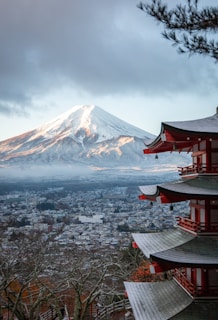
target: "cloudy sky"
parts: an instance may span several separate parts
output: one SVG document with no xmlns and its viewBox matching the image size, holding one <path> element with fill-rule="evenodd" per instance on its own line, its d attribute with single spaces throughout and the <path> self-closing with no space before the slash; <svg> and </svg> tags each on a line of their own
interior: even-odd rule
<svg viewBox="0 0 218 320">
<path fill-rule="evenodd" d="M 154 134 L 159 134 L 160 121 L 183 120 L 205 117 L 214 114 L 218 103 L 218 67 L 211 58 L 196 56 L 190 58 L 185 55 L 178 55 L 175 48 L 161 36 L 162 26 L 157 24 L 154 20 L 137 8 L 139 0 L 0 0 L 0 141 L 32 129 L 54 118 L 77 104 L 94 104 L 130 123 Z M 202 0 L 201 3 L 212 4 L 218 0 Z"/>
</svg>

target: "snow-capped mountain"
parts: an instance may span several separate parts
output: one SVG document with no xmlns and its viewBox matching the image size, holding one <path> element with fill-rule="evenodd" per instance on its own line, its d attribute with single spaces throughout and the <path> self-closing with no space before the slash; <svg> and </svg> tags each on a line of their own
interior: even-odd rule
<svg viewBox="0 0 218 320">
<path fill-rule="evenodd" d="M 153 135 L 121 120 L 100 108 L 96 106 L 80 105 L 82 106 L 75 106 L 60 116 L 49 122 L 33 130 L 0 142 L 0 167 L 21 166 L 23 169 L 29 166 L 46 165 L 67 165 L 74 166 L 78 165 L 96 167 L 105 167 L 112 168 L 122 166 L 146 166 L 145 158 L 148 157 L 143 154 L 144 140 L 155 137 Z M 162 165 L 172 166 L 175 161 L 171 157 L 171 161 L 164 156 Z"/>
</svg>

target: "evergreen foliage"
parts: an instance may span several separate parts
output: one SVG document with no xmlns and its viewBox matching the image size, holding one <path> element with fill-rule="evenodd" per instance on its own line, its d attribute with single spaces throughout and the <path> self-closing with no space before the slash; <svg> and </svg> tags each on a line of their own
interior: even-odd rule
<svg viewBox="0 0 218 320">
<path fill-rule="evenodd" d="M 218 41 L 216 41 L 216 33 L 218 29 L 218 6 L 208 6 L 200 8 L 198 0 L 186 0 L 186 4 L 179 4 L 174 7 L 176 8 L 169 9 L 167 4 L 163 3 L 162 0 L 152 0 L 148 3 L 139 2 L 138 7 L 143 11 L 154 18 L 158 22 L 162 23 L 164 26 L 164 30 L 162 33 L 163 37 L 173 42 L 173 46 L 178 46 L 178 53 L 188 53 L 188 55 L 199 54 L 211 57 L 217 61 L 218 59 Z"/>
</svg>

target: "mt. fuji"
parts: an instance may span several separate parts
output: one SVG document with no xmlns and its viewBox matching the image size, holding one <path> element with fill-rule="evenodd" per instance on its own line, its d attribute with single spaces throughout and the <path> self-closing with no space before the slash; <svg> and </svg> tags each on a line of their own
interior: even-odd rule
<svg viewBox="0 0 218 320">
<path fill-rule="evenodd" d="M 138 167 L 146 166 L 145 160 L 147 156 L 143 155 L 144 141 L 154 137 L 153 135 L 121 120 L 100 108 L 92 105 L 75 106 L 60 116 L 49 122 L 33 130 L 0 142 L 0 168 L 11 167 L 19 167 L 25 169 L 34 166 L 52 167 L 53 166 L 75 167 L 79 166 L 93 168 Z M 178 164 L 178 158 L 175 162 L 172 157 L 171 160 L 164 156 L 164 161 L 160 161 L 164 166 L 168 163 L 170 168 L 173 162 Z"/>
</svg>

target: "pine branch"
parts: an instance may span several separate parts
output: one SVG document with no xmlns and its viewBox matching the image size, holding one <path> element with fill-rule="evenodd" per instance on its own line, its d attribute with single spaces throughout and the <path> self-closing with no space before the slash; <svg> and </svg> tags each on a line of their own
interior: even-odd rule
<svg viewBox="0 0 218 320">
<path fill-rule="evenodd" d="M 188 53 L 191 55 L 196 53 L 209 56 L 213 58 L 217 61 L 218 59 L 218 42 L 213 39 L 209 40 L 207 36 L 211 33 L 214 34 L 218 31 L 218 7 L 207 7 L 200 9 L 198 7 L 198 0 L 187 0 L 187 5 L 178 5 L 173 9 L 168 9 L 167 4 L 163 4 L 161 0 L 151 0 L 151 4 L 139 2 L 138 8 L 154 18 L 157 22 L 162 23 L 165 29 L 162 35 L 168 40 L 172 41 L 174 46 L 178 46 L 178 53 Z"/>
<path fill-rule="evenodd" d="M 191 55 L 195 54 L 196 53 L 209 56 L 213 58 L 217 61 L 218 59 L 218 43 L 213 40 L 209 40 L 204 36 L 196 35 L 192 35 L 188 37 L 187 34 L 182 34 L 180 38 L 178 38 L 177 34 L 173 31 L 169 32 L 165 31 L 162 34 L 164 38 L 165 38 L 172 41 L 173 42 L 173 46 L 178 46 L 178 53 L 187 53 Z"/>
</svg>

